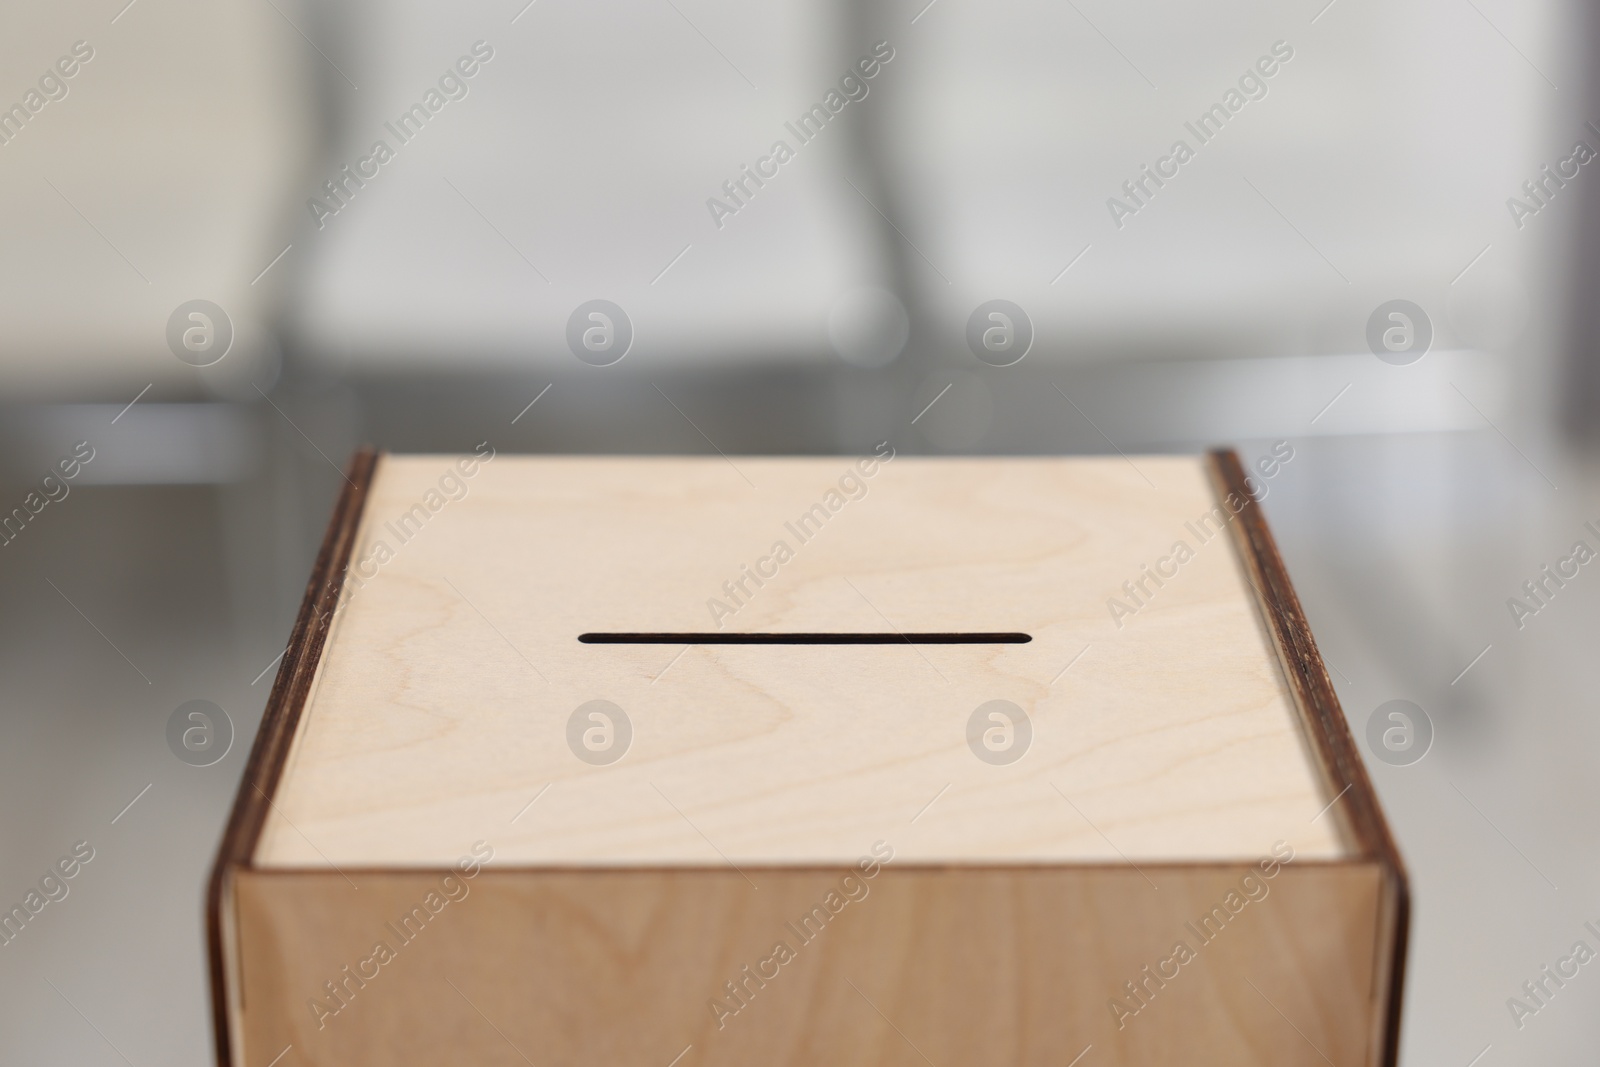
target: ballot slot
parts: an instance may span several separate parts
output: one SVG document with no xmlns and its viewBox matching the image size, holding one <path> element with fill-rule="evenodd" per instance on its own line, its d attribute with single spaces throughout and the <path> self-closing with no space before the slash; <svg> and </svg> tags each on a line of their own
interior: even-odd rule
<svg viewBox="0 0 1600 1067">
<path fill-rule="evenodd" d="M 732 633 L 698 632 L 586 632 L 578 636 L 579 642 L 589 644 L 750 645 L 852 645 L 927 644 L 951 645 L 970 644 L 1025 644 L 1032 641 L 1031 635 L 1020 632 L 802 632 L 782 633 L 760 632 Z"/>
</svg>

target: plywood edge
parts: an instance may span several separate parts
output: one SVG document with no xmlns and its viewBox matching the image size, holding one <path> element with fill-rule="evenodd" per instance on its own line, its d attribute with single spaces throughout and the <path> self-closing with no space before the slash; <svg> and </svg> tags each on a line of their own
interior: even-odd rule
<svg viewBox="0 0 1600 1067">
<path fill-rule="evenodd" d="M 1374 1061 L 1389 1067 L 1397 1064 L 1402 991 L 1409 927 L 1410 893 L 1407 873 L 1302 608 L 1261 506 L 1249 490 L 1245 471 L 1234 449 L 1215 449 L 1208 456 L 1211 476 L 1220 504 L 1233 511 L 1238 500 L 1237 521 L 1231 524 L 1233 539 L 1273 643 L 1307 735 L 1311 739 L 1332 802 L 1337 802 L 1343 824 L 1348 827 L 1362 855 L 1378 863 L 1384 877 L 1384 913 L 1379 922 L 1379 958 L 1388 958 L 1387 988 L 1379 991 L 1386 1001 L 1382 1032 L 1375 1042 Z M 1381 940 L 1392 940 L 1391 948 L 1384 952 Z"/>
<path fill-rule="evenodd" d="M 353 456 L 343 477 L 346 483 L 337 501 L 251 749 L 209 879 L 206 900 L 206 920 L 214 1037 L 218 1064 L 225 1067 L 234 1063 L 232 1041 L 238 994 L 232 950 L 234 925 L 228 911 L 234 870 L 249 865 L 319 663 L 379 457 L 373 449 L 363 448 Z"/>
</svg>

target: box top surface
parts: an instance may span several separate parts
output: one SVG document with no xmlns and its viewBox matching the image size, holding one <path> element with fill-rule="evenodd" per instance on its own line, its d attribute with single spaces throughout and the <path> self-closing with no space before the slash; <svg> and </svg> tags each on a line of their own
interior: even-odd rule
<svg viewBox="0 0 1600 1067">
<path fill-rule="evenodd" d="M 338 610 L 253 860 L 259 867 L 443 867 L 487 840 L 499 866 L 828 864 L 853 862 L 880 839 L 894 846 L 896 863 L 1108 863 L 1256 859 L 1284 839 L 1305 859 L 1351 856 L 1310 751 L 1203 463 L 1199 457 L 919 459 L 882 451 L 862 458 L 382 457 L 366 501 Z M 580 634 L 886 634 L 881 644 L 581 643 Z M 982 635 L 969 644 L 914 644 L 906 634 Z M 994 634 L 1027 634 L 1027 643 L 1001 643 Z"/>
</svg>

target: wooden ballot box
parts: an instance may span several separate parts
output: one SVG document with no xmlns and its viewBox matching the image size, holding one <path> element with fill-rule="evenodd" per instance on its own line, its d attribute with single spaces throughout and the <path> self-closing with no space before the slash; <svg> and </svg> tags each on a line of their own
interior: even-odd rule
<svg viewBox="0 0 1600 1067">
<path fill-rule="evenodd" d="M 219 1055 L 236 1067 L 379 1064 L 659 1067 L 1106 1067 L 1138 1064 L 1375 1066 L 1394 1063 L 1408 907 L 1405 873 L 1256 497 L 1262 485 L 1234 457 L 908 458 L 885 444 L 860 456 L 809 458 L 544 457 L 498 454 L 487 443 L 470 455 L 358 455 L 352 463 L 245 772 L 211 885 L 209 918 Z"/>
</svg>

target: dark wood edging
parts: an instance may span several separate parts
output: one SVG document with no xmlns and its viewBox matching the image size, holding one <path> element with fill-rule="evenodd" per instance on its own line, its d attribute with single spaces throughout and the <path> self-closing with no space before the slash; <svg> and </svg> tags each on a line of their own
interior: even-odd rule
<svg viewBox="0 0 1600 1067">
<path fill-rule="evenodd" d="M 233 869 L 249 865 L 285 763 L 318 666 L 378 460 L 377 452 L 364 447 L 350 460 L 345 482 L 312 570 L 308 585 L 257 732 L 211 874 L 207 891 L 206 920 L 214 1033 L 218 1065 L 231 1065 L 226 960 L 224 952 L 223 910 L 227 876 Z"/>
<path fill-rule="evenodd" d="M 1256 593 L 1262 616 L 1272 637 L 1290 689 L 1324 771 L 1330 801 L 1339 796 L 1344 818 L 1363 857 L 1376 861 L 1384 871 L 1394 903 L 1393 941 L 1382 1059 L 1390 1067 L 1398 1062 L 1399 1025 L 1409 926 L 1410 895 L 1407 874 L 1301 606 L 1261 508 L 1248 489 L 1245 472 L 1234 449 L 1218 449 L 1208 453 L 1209 464 L 1219 503 L 1230 515 L 1241 500 L 1232 528 L 1241 561 Z"/>
</svg>

